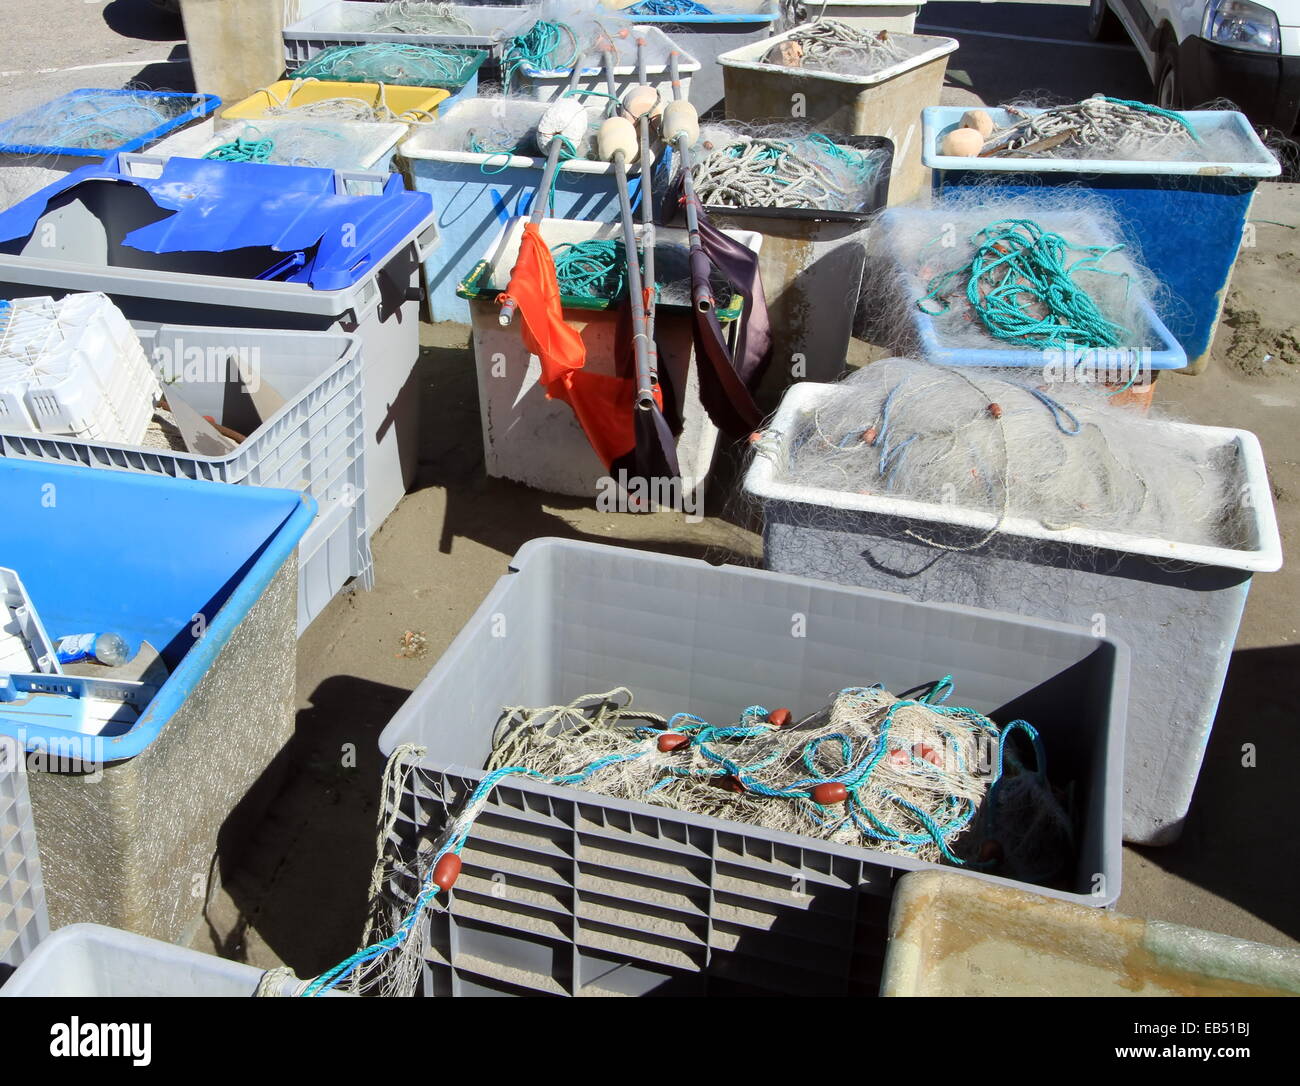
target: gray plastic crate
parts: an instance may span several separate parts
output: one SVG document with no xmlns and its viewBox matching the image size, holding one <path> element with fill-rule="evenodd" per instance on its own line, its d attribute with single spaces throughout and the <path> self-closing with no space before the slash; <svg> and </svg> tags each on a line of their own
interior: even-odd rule
<svg viewBox="0 0 1300 1086">
<path fill-rule="evenodd" d="M 32 953 L 48 931 L 48 921 L 39 854 L 21 747 L 10 737 L 0 735 L 0 985 L 4 984 L 6 973 Z"/>
<path fill-rule="evenodd" d="M 390 845 L 408 859 L 416 838 L 436 831 L 482 777 L 491 734 L 503 706 L 562 704 L 584 694 L 627 684 L 639 707 L 664 714 L 685 710 L 722 722 L 754 703 L 789 706 L 797 716 L 821 706 L 840 688 L 878 681 L 899 692 L 953 673 L 959 700 L 1004 722 L 1022 715 L 1042 731 L 1054 779 L 1072 782 L 1080 815 L 1078 864 L 1068 886 L 1040 891 L 1083 904 L 1106 905 L 1119 895 L 1121 773 L 1128 664 L 1124 645 L 1073 627 L 951 606 L 921 605 L 892 594 L 596 544 L 541 539 L 525 545 L 462 632 L 379 738 L 386 755 L 401 743 L 421 743 L 429 752 L 412 778 Z M 425 994 L 518 993 L 871 993 L 879 977 L 892 887 L 899 874 L 932 864 L 569 789 L 512 780 L 495 792 L 469 837 L 449 909 L 428 912 L 432 950 L 422 978 Z M 399 875 L 389 886 L 398 902 L 412 897 L 411 879 Z"/>
<path fill-rule="evenodd" d="M 205 456 L 142 446 L 109 445 L 45 435 L 0 432 L 0 455 L 162 475 L 289 489 L 311 494 L 319 506 L 314 523 L 299 545 L 299 635 L 352 577 L 367 589 L 373 588 L 373 569 L 366 515 L 363 365 L 358 337 L 341 334 L 167 326 L 155 329 L 136 323 L 135 330 L 166 388 L 176 389 L 193 409 L 249 436 L 233 450 L 220 456 Z M 249 396 L 241 391 L 236 360 L 241 360 L 256 377 L 286 398 L 284 406 L 260 426 Z"/>
<path fill-rule="evenodd" d="M 413 373 L 419 353 L 418 322 L 421 265 L 440 241 L 434 213 L 352 286 L 337 290 L 315 290 L 305 284 L 242 278 L 240 250 L 219 253 L 146 255 L 114 241 L 157 213 L 152 201 L 140 201 L 129 185 L 94 185 L 48 210 L 35 232 L 60 238 L 60 248 L 46 249 L 33 236 L 0 253 L 0 299 L 97 291 L 107 294 L 137 328 L 193 324 L 215 328 L 330 331 L 352 333 L 361 341 L 365 375 L 366 483 L 368 528 L 376 532 L 414 481 L 418 465 L 419 391 Z M 147 155 L 122 155 L 121 164 L 134 176 L 156 176 L 165 159 Z M 340 193 L 350 186 L 387 182 L 389 175 L 335 170 Z M 172 270 L 178 261 L 190 270 Z"/>
<path fill-rule="evenodd" d="M 335 0 L 283 29 L 286 69 L 291 72 L 323 50 L 335 46 L 383 43 L 449 47 L 471 47 L 489 50 L 493 59 L 499 59 L 503 42 L 511 36 L 525 33 L 536 19 L 536 11 L 528 6 L 490 5 L 451 5 L 452 14 L 470 24 L 472 33 L 451 32 L 430 34 L 416 33 L 377 32 L 367 29 L 380 9 L 376 4 L 354 0 Z"/>
<path fill-rule="evenodd" d="M 16 570 L 0 567 L 0 602 L 4 606 L 0 613 L 0 672 L 37 673 L 53 674 L 60 671 L 54 644 L 45 629 Z M 0 433 L 0 443 L 5 437 Z"/>
<path fill-rule="evenodd" d="M 65 926 L 44 940 L 0 990 L 0 997 L 143 997 L 166 998 L 254 996 L 265 973 L 256 967 L 98 924 L 81 923 Z M 287 977 L 277 981 L 270 995 L 293 996 L 304 983 Z"/>
</svg>

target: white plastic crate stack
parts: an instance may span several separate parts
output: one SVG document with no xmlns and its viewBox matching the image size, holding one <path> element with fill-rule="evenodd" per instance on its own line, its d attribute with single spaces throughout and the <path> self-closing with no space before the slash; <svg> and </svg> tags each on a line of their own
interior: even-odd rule
<svg viewBox="0 0 1300 1086">
<path fill-rule="evenodd" d="M 58 302 L 46 297 L 14 300 L 0 309 L 0 428 L 12 431 L 67 435 L 87 440 L 134 444 L 142 442 L 161 390 L 139 341 L 123 315 L 103 293 L 73 294 Z"/>
<path fill-rule="evenodd" d="M 0 987 L 4 984 L 7 968 L 19 965 L 48 933 L 48 916 L 32 811 L 20 746 L 8 737 L 0 734 Z"/>
</svg>

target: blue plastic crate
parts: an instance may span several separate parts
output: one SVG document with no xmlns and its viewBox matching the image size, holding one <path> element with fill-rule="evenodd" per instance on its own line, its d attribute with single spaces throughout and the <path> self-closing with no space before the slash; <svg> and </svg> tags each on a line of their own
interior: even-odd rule
<svg viewBox="0 0 1300 1086">
<path fill-rule="evenodd" d="M 142 149 L 169 133 L 213 112 L 221 106 L 221 98 L 211 94 L 113 89 L 82 88 L 73 91 L 24 113 L 0 123 L 0 154 L 26 155 L 67 156 L 90 159 L 101 159 L 111 154 Z M 75 102 L 78 98 L 92 95 L 163 99 L 191 99 L 196 103 L 188 110 L 146 132 L 111 148 L 90 148 L 61 145 L 43 145 L 9 141 L 8 135 L 52 108 Z"/>
<path fill-rule="evenodd" d="M 966 108 L 940 106 L 923 109 L 922 160 L 932 170 L 935 193 L 993 184 L 1005 195 L 1022 195 L 1050 187 L 1065 186 L 1090 190 L 1109 204 L 1140 247 L 1143 261 L 1167 288 L 1156 310 L 1195 366 L 1208 356 L 1254 192 L 1261 179 L 1280 175 L 1280 165 L 1260 141 L 1244 115 L 1229 111 L 1186 111 L 1182 114 L 1200 136 L 1235 132 L 1250 151 L 1242 160 L 1224 162 L 999 158 L 973 159 L 938 154 L 944 134 L 959 126 Z M 1012 118 L 1006 110 L 988 110 L 995 125 L 1009 124 Z"/>
<path fill-rule="evenodd" d="M 85 761 L 109 762 L 136 757 L 150 747 L 189 698 L 312 523 L 317 507 L 313 498 L 292 491 L 173 478 L 16 459 L 0 460 L 0 502 L 11 512 L 0 526 L 0 560 L 21 572 L 30 595 L 48 628 L 62 632 L 114 631 L 133 642 L 149 641 L 170 669 L 169 677 L 133 726 L 121 735 L 99 738 L 103 755 Z M 11 735 L 28 748 L 86 738 L 37 725 L 18 731 L 0 715 L 0 735 Z"/>
<path fill-rule="evenodd" d="M 469 322 L 468 303 L 457 295 L 457 287 L 481 259 L 485 246 L 512 217 L 529 214 L 544 171 L 545 157 L 538 151 L 534 156 L 476 153 L 447 147 L 440 133 L 467 114 L 482 114 L 486 124 L 496 109 L 505 108 L 523 114 L 535 124 L 549 104 L 529 100 L 469 99 L 443 115 L 439 123 L 419 129 L 397 149 L 417 192 L 428 195 L 437 209 L 437 225 L 442 240 L 439 249 L 423 265 L 430 320 Z M 618 222 L 620 213 L 613 168 L 604 162 L 571 161 L 560 164 L 548 217 L 593 222 Z M 628 176 L 629 192 L 635 205 L 640 199 L 640 171 L 633 167 Z M 671 151 L 666 148 L 655 166 L 655 177 L 666 178 L 671 167 Z"/>
</svg>

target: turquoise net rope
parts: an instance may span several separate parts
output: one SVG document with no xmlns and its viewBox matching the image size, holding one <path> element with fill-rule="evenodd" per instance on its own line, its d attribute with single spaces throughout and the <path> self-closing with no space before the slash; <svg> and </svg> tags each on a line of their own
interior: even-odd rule
<svg viewBox="0 0 1300 1086">
<path fill-rule="evenodd" d="M 269 138 L 258 140 L 248 140 L 237 137 L 236 139 L 216 147 L 204 154 L 204 159 L 232 162 L 245 162 L 268 163 L 274 151 L 274 141 Z"/>
<path fill-rule="evenodd" d="M 1046 350 L 1071 347 L 1108 348 L 1131 345 L 1132 331 L 1103 315 L 1092 296 L 1074 280 L 1080 271 L 1123 275 L 1100 267 L 1101 260 L 1124 246 L 1079 246 L 1027 219 L 1006 219 L 990 224 L 971 237 L 977 248 L 970 264 L 938 275 L 929 281 L 926 294 L 915 303 L 922 312 L 935 316 L 948 311 L 952 304 L 945 295 L 964 278 L 964 294 L 972 310 L 994 337 Z M 1071 254 L 1083 254 L 1071 262 Z"/>
<path fill-rule="evenodd" d="M 314 78 L 331 81 L 360 82 L 379 82 L 397 85 L 461 89 L 478 69 L 487 55 L 483 50 L 463 50 L 397 43 L 331 46 L 310 59 L 292 73 L 295 78 Z"/>
<path fill-rule="evenodd" d="M 621 242 L 609 240 L 561 244 L 552 249 L 561 294 L 568 297 L 592 300 L 606 300 L 620 297 L 626 288 L 626 262 Z"/>
<path fill-rule="evenodd" d="M 525 34 L 509 39 L 504 48 L 502 66 L 504 83 L 508 86 L 519 69 L 528 68 L 544 71 L 569 70 L 581 59 L 577 36 L 567 24 L 539 19 Z"/>
<path fill-rule="evenodd" d="M 641 0 L 623 9 L 624 13 L 636 16 L 649 16 L 656 17 L 690 15 L 712 15 L 716 13 L 694 0 Z"/>
</svg>

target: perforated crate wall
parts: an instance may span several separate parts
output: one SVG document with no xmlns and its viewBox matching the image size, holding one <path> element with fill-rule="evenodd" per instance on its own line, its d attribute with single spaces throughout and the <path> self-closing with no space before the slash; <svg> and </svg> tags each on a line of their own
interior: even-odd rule
<svg viewBox="0 0 1300 1086">
<path fill-rule="evenodd" d="M 0 984 L 12 967 L 16 967 L 48 933 L 48 923 L 35 830 L 25 774 L 20 771 L 21 755 L 15 743 L 0 735 Z"/>
<path fill-rule="evenodd" d="M 446 909 L 438 907 L 425 914 L 430 936 L 422 987 L 424 995 L 529 994 L 578 995 L 719 994 L 874 995 L 882 966 L 894 872 L 811 847 L 794 847 L 662 817 L 617 811 L 596 802 L 562 800 L 502 785 L 477 821 L 462 855 L 464 866 Z M 434 836 L 475 783 L 465 778 L 420 770 L 406 796 L 394 843 L 408 859 L 424 829 Z M 410 902 L 415 878 L 399 877 L 390 886 L 395 901 Z"/>
</svg>

